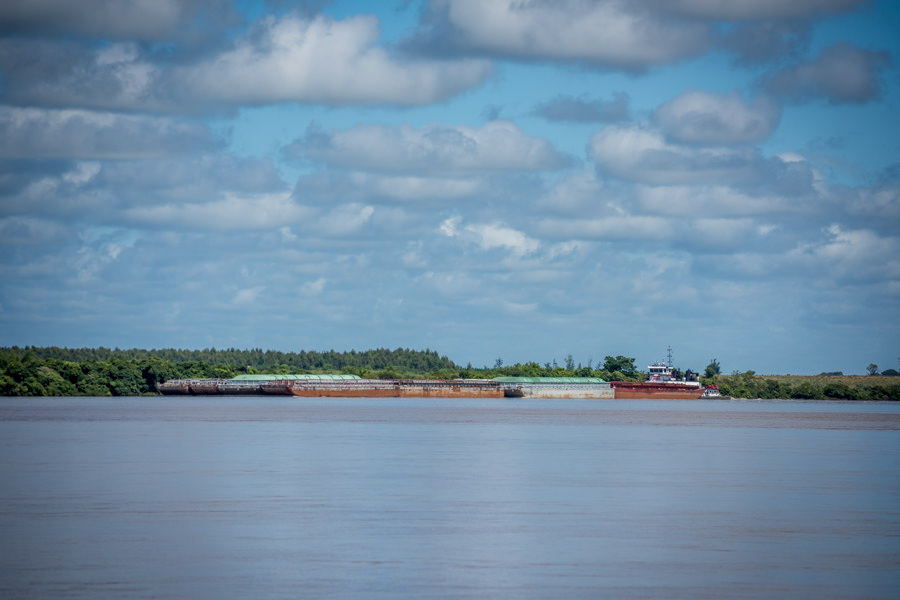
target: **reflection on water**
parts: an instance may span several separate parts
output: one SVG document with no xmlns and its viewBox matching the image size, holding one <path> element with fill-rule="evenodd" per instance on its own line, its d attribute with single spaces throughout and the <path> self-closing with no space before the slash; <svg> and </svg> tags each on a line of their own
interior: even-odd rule
<svg viewBox="0 0 900 600">
<path fill-rule="evenodd" d="M 894 598 L 900 585 L 900 406 L 892 404 L 694 401 L 309 399 L 265 398 L 0 399 L 0 596 L 38 598 L 438 597 L 443 598 L 759 598 L 763 597 Z"/>
</svg>

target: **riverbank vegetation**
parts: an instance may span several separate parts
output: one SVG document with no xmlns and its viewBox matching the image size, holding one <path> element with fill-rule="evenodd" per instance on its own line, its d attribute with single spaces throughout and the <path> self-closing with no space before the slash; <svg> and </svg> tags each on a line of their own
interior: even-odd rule
<svg viewBox="0 0 900 600">
<path fill-rule="evenodd" d="M 864 375 L 858 376 L 828 375 L 807 376 L 789 375 L 757 375 L 752 371 L 727 375 L 719 375 L 714 378 L 701 378 L 702 382 L 718 384 L 723 395 L 738 398 L 763 399 L 802 399 L 900 401 L 900 378 L 893 376 Z"/>
<path fill-rule="evenodd" d="M 490 378 L 498 376 L 557 377 L 597 377 L 607 380 L 643 380 L 647 374 L 635 369 L 634 358 L 607 355 L 602 363 L 577 364 L 570 354 L 560 365 L 556 360 L 543 363 L 531 362 L 506 365 L 498 358 L 492 367 L 461 366 L 432 350 L 380 349 L 359 352 L 311 351 L 288 353 L 275 351 L 226 349 L 182 350 L 172 349 L 150 350 L 134 349 L 31 347 L 0 348 L 0 396 L 127 396 L 156 394 L 156 384 L 172 379 L 195 378 L 227 378 L 250 373 L 345 373 L 367 378 Z M 900 400 L 900 378 L 884 376 L 791 376 L 757 375 L 752 371 L 721 375 L 718 361 L 707 366 L 702 382 L 718 384 L 723 395 L 739 398 L 867 400 Z"/>
</svg>

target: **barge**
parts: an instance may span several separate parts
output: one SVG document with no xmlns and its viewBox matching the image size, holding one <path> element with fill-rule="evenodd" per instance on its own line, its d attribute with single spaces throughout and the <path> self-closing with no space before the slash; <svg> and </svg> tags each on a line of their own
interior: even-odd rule
<svg viewBox="0 0 900 600">
<path fill-rule="evenodd" d="M 682 373 L 672 367 L 672 353 L 669 347 L 667 363 L 657 362 L 648 367 L 648 379 L 643 382 L 621 381 L 607 382 L 601 378 L 583 377 L 497 377 L 493 379 L 363 379 L 355 375 L 337 374 L 302 374 L 298 375 L 266 374 L 241 375 L 231 379 L 178 379 L 158 384 L 157 390 L 164 395 L 290 395 L 300 397 L 364 397 L 368 398 L 391 397 L 424 398 L 504 398 L 615 399 L 692 399 L 721 397 L 717 386 L 702 386 L 696 373 L 689 371 Z"/>
<path fill-rule="evenodd" d="M 497 377 L 492 380 L 501 384 L 503 388 L 505 397 L 526 398 L 590 399 L 611 399 L 615 397 L 611 384 L 600 378 L 582 377 Z"/>
<path fill-rule="evenodd" d="M 502 386 L 497 382 L 489 380 L 458 379 L 454 380 L 418 379 L 356 379 L 339 381 L 315 380 L 299 380 L 291 382 L 288 387 L 293 396 L 308 397 L 404 397 L 467 398 L 501 398 L 505 396 Z"/>
</svg>

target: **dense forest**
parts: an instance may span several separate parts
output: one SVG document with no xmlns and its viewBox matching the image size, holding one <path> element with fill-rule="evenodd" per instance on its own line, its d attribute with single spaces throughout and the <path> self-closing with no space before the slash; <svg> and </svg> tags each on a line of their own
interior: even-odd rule
<svg viewBox="0 0 900 600">
<path fill-rule="evenodd" d="M 53 395 L 139 395 L 156 393 L 156 384 L 170 379 L 191 378 L 230 378 L 243 373 L 346 373 L 369 377 L 387 378 L 457 371 L 458 367 L 448 359 L 431 350 L 419 351 L 405 349 L 338 352 L 334 351 L 287 353 L 277 351 L 217 349 L 191 350 L 163 349 L 158 350 L 91 348 L 74 349 L 53 347 L 0 348 L 0 395 L 32 396 Z"/>
<path fill-rule="evenodd" d="M 633 358 L 622 356 L 606 356 L 602 364 L 576 364 L 570 354 L 560 366 L 555 360 L 541 364 L 534 362 L 505 365 L 499 357 L 492 367 L 462 367 L 433 350 L 379 349 L 359 352 L 313 351 L 289 352 L 225 349 L 184 350 L 172 349 L 149 350 L 135 349 L 32 347 L 0 347 L 0 395 L 5 396 L 126 396 L 156 394 L 156 384 L 170 379 L 193 378 L 230 378 L 243 373 L 345 373 L 367 378 L 489 378 L 497 376 L 558 376 L 598 377 L 608 380 L 643 380 L 647 375 L 636 369 Z M 900 400 L 900 381 L 895 377 L 867 376 L 760 376 L 751 371 L 720 376 L 718 362 L 714 360 L 707 368 L 701 382 L 719 384 L 723 395 L 740 398 L 832 399 L 847 400 Z"/>
</svg>

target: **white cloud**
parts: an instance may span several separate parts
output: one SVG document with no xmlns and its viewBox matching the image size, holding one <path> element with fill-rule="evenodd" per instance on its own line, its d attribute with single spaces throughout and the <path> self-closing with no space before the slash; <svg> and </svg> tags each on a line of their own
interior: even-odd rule
<svg viewBox="0 0 900 600">
<path fill-rule="evenodd" d="M 232 303 L 241 306 L 247 306 L 256 304 L 259 296 L 265 289 L 265 286 L 254 286 L 256 287 L 239 289 L 232 298 Z"/>
<path fill-rule="evenodd" d="M 700 148 L 680 146 L 668 143 L 659 131 L 640 126 L 609 126 L 591 137 L 589 152 L 592 158 L 601 169 L 615 176 L 634 181 L 656 184 L 702 184 L 706 183 L 751 184 L 763 181 L 772 167 L 755 150 L 748 148 Z"/>
<path fill-rule="evenodd" d="M 720 265 L 712 268 L 717 269 L 727 268 L 728 272 L 721 274 L 728 278 L 735 278 L 743 276 L 777 281 L 784 280 L 795 282 L 800 278 L 819 293 L 826 291 L 834 293 L 839 285 L 875 285 L 882 286 L 900 283 L 900 240 L 892 236 L 884 236 L 868 229 L 851 229 L 835 224 L 814 232 L 791 232 L 793 243 L 791 248 L 783 252 L 736 252 L 729 257 L 727 267 Z M 764 236 L 769 234 L 764 230 L 758 234 Z"/>
<path fill-rule="evenodd" d="M 787 262 L 793 268 L 811 268 L 818 272 L 829 271 L 832 277 L 866 281 L 887 281 L 900 279 L 900 241 L 895 237 L 883 237 L 866 229 L 848 230 L 836 224 L 827 228 L 823 233 L 825 239 L 814 242 L 801 244 L 785 255 Z"/>
<path fill-rule="evenodd" d="M 665 217 L 649 215 L 615 215 L 600 218 L 562 219 L 549 219 L 542 222 L 540 228 L 543 233 L 559 237 L 582 239 L 613 240 L 649 239 L 659 241 L 670 240 L 682 234 L 676 224 L 670 219 Z"/>
<path fill-rule="evenodd" d="M 586 211 L 596 207 L 599 203 L 607 201 L 601 195 L 604 189 L 604 185 L 597 177 L 593 170 L 587 170 L 568 175 L 558 182 L 539 199 L 538 205 L 551 209 L 555 212 L 566 214 L 582 214 Z"/>
<path fill-rule="evenodd" d="M 434 124 L 419 128 L 405 126 L 359 125 L 349 129 L 329 132 L 313 130 L 304 138 L 290 145 L 286 150 L 289 155 L 323 162 L 331 166 L 359 170 L 404 173 L 419 177 L 423 174 L 431 176 L 444 176 L 518 170 L 544 170 L 560 168 L 568 163 L 568 159 L 559 153 L 545 140 L 527 135 L 511 121 L 490 121 L 480 128 Z"/>
<path fill-rule="evenodd" d="M 695 186 L 646 186 L 642 185 L 634 187 L 634 200 L 639 209 L 647 213 L 675 217 L 688 214 L 697 215 L 713 215 L 724 218 L 745 216 L 762 217 L 769 215 L 782 215 L 790 213 L 813 213 L 821 209 L 821 199 L 817 196 L 801 197 L 795 196 L 789 197 L 768 193 L 750 193 L 730 187 L 717 185 Z"/>
<path fill-rule="evenodd" d="M 682 94 L 659 107 L 654 114 L 655 120 L 667 137 L 678 142 L 693 144 L 722 145 L 758 142 L 768 137 L 778 124 L 781 110 L 774 101 L 764 97 L 757 97 L 748 105 L 737 92 L 726 95 L 695 91 Z"/>
<path fill-rule="evenodd" d="M 443 100 L 482 82 L 491 70 L 488 62 L 472 60 L 448 61 L 399 60 L 377 45 L 379 34 L 377 17 L 357 16 L 338 21 L 322 16 L 311 19 L 292 14 L 281 18 L 267 17 L 259 23 L 252 34 L 237 40 L 233 48 L 202 63 L 180 69 L 175 79 L 195 97 L 217 103 L 266 104 L 291 101 L 335 105 L 370 104 L 419 105 Z"/>
<path fill-rule="evenodd" d="M 201 203 L 184 203 L 134 207 L 123 210 L 125 219 L 133 224 L 151 227 L 163 227 L 179 230 L 207 230 L 230 231 L 277 229 L 286 225 L 300 223 L 311 214 L 311 210 L 292 201 L 289 194 L 259 194 L 251 196 L 244 196 L 229 194 L 218 200 Z"/>
<path fill-rule="evenodd" d="M 283 241 L 288 242 L 292 242 L 298 240 L 297 235 L 293 233 L 292 229 L 286 226 L 279 228 L 279 232 Z"/>
<path fill-rule="evenodd" d="M 448 237 L 457 237 L 459 234 L 459 225 L 462 219 L 458 215 L 447 219 L 442 222 L 439 227 L 439 231 L 444 235 Z"/>
<path fill-rule="evenodd" d="M 477 224 L 466 226 L 466 231 L 471 232 L 476 238 L 479 245 L 486 250 L 497 248 L 505 248 L 515 255 L 520 256 L 533 253 L 540 247 L 540 243 L 521 232 L 498 224 Z"/>
<path fill-rule="evenodd" d="M 307 224 L 310 231 L 314 234 L 324 234 L 330 236 L 346 236 L 356 232 L 370 221 L 375 211 L 374 206 L 352 203 L 338 206 L 328 213 L 320 217 L 313 223 Z"/>
<path fill-rule="evenodd" d="M 355 172 L 350 177 L 351 181 L 362 189 L 383 197 L 412 202 L 419 202 L 430 199 L 452 199 L 471 196 L 484 186 L 480 179 L 458 179 L 436 177 L 398 176 L 385 176 L 359 172 Z"/>
<path fill-rule="evenodd" d="M 483 250 L 502 249 L 508 250 L 512 256 L 521 257 L 534 253 L 540 249 L 540 242 L 528 236 L 522 232 L 497 223 L 487 224 L 470 224 L 460 227 L 462 221 L 461 217 L 452 217 L 443 221 L 439 227 L 439 231 L 445 236 L 453 238 L 459 238 L 465 242 L 479 247 Z"/>
<path fill-rule="evenodd" d="M 105 158 L 123 159 L 145 158 L 184 153 L 213 147 L 212 135 L 205 126 L 181 122 L 174 119 L 77 110 L 54 110 L 0 106 L 0 157 L 21 158 Z"/>
<path fill-rule="evenodd" d="M 321 295 L 325 288 L 327 281 L 324 277 L 320 277 L 314 280 L 305 282 L 300 286 L 300 290 L 303 295 L 310 296 L 316 296 Z"/>
<path fill-rule="evenodd" d="M 639 70 L 655 65 L 669 63 L 698 53 L 707 42 L 708 32 L 705 26 L 683 20 L 664 20 L 652 12 L 624 2 L 608 1 L 560 0 L 555 2 L 494 0 L 433 0 L 426 19 L 432 24 L 433 34 L 444 38 L 427 42 L 465 48 L 469 51 L 528 60 L 550 60 L 584 62 L 602 66 Z"/>
<path fill-rule="evenodd" d="M 67 182 L 78 186 L 83 185 L 89 182 L 99 174 L 101 170 L 100 164 L 96 162 L 80 162 L 76 164 L 74 169 L 62 174 L 62 179 Z"/>
<path fill-rule="evenodd" d="M 469 59 L 435 60 L 396 56 L 379 45 L 378 19 L 373 16 L 358 16 L 336 21 L 324 16 L 309 19 L 292 12 L 280 18 L 264 17 L 226 50 L 212 50 L 177 61 L 129 41 L 98 48 L 86 43 L 0 37 L 0 69 L 4 76 L 6 96 L 17 103 L 49 106 L 191 114 L 234 110 L 235 106 L 299 103 L 334 105 L 374 105 L 415 106 L 443 101 L 483 82 L 493 70 L 489 61 Z"/>
</svg>

